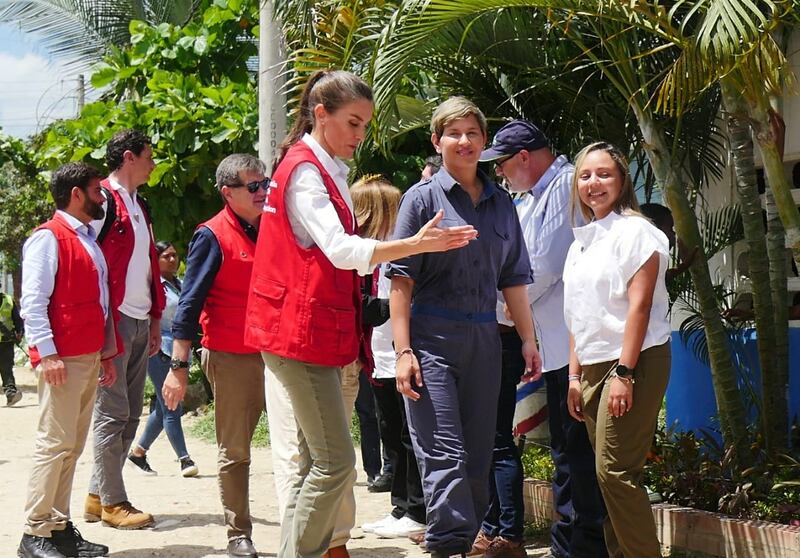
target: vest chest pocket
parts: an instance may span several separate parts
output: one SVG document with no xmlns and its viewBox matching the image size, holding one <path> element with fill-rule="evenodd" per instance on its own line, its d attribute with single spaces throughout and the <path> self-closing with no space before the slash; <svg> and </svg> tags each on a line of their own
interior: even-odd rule
<svg viewBox="0 0 800 558">
<path fill-rule="evenodd" d="M 286 293 L 286 286 L 267 279 L 256 277 L 253 283 L 253 293 L 257 298 L 259 302 L 254 306 L 254 310 L 264 317 L 258 322 L 265 324 L 267 331 L 275 333 L 279 331 L 280 321 Z"/>
</svg>

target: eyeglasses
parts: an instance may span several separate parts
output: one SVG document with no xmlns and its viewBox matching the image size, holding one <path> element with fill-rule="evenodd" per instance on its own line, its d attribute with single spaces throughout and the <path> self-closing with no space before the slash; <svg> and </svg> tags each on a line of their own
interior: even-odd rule
<svg viewBox="0 0 800 558">
<path fill-rule="evenodd" d="M 236 185 L 228 185 L 228 187 L 235 188 L 246 187 L 247 191 L 252 194 L 256 193 L 260 189 L 267 191 L 269 188 L 271 180 L 268 176 L 266 178 L 260 181 L 256 181 L 250 182 L 244 185 L 240 184 Z"/>
<path fill-rule="evenodd" d="M 502 165 L 509 160 L 515 156 L 516 154 L 512 155 L 509 155 L 496 160 L 494 162 L 495 167 L 500 168 L 502 168 Z"/>
</svg>

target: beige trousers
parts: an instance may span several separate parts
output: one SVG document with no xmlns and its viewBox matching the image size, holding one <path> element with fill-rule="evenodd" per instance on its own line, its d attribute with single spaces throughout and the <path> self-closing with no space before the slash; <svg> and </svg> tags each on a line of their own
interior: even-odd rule
<svg viewBox="0 0 800 558">
<path fill-rule="evenodd" d="M 91 421 L 100 370 L 100 352 L 79 356 L 62 358 L 67 372 L 66 382 L 58 386 L 49 385 L 39 374 L 38 391 L 40 412 L 25 510 L 26 523 L 24 532 L 32 536 L 50 537 L 52 530 L 63 530 L 70 517 L 70 500 L 76 464 L 84 448 Z"/>
<path fill-rule="evenodd" d="M 299 438 L 297 425 L 289 396 L 282 384 L 274 379 L 270 374 L 265 374 L 265 386 L 275 487 L 277 492 L 280 517 L 284 515 L 293 484 L 300 470 L 300 459 Z M 344 495 L 336 518 L 333 535 L 329 547 L 345 545 L 350 540 L 350 531 L 354 527 L 356 506 L 352 486 Z M 357 361 L 341 369 L 342 396 L 347 416 L 347 424 L 351 424 L 355 401 L 358 394 L 360 366 Z"/>
<path fill-rule="evenodd" d="M 239 354 L 203 349 L 201 356 L 201 364 L 213 390 L 215 402 L 214 406 L 218 452 L 218 482 L 229 540 L 243 535 L 250 537 L 252 533 L 252 524 L 249 505 L 249 483 L 251 456 L 251 441 L 265 407 L 264 392 L 264 365 L 259 353 Z"/>
</svg>

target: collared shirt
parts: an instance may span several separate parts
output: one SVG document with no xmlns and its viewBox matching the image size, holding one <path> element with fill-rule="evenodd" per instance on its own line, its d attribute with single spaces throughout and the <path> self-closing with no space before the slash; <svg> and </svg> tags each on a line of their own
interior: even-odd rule
<svg viewBox="0 0 800 558">
<path fill-rule="evenodd" d="M 404 238 L 417 233 L 440 209 L 444 209 L 444 216 L 439 226 L 443 228 L 468 224 L 472 225 L 478 230 L 478 238 L 462 248 L 441 253 L 420 254 L 392 262 L 388 267 L 387 276 L 409 277 L 415 281 L 413 295 L 414 304 L 430 305 L 449 311 L 476 313 L 494 312 L 496 301 L 496 291 L 512 286 L 525 285 L 531 282 L 530 264 L 516 212 L 510 196 L 479 170 L 478 177 L 484 185 L 480 199 L 474 205 L 469 194 L 443 168 L 429 180 L 415 185 L 406 192 L 401 201 L 394 238 Z"/>
<path fill-rule="evenodd" d="M 134 233 L 134 249 L 128 265 L 125 283 L 125 296 L 119 307 L 119 311 L 132 318 L 141 320 L 148 319 L 150 310 L 153 303 L 151 293 L 152 274 L 150 256 L 150 248 L 151 236 L 150 229 L 139 205 L 136 192 L 132 195 L 120 184 L 109 176 L 109 183 L 112 189 L 119 193 L 124 202 L 131 221 Z M 92 221 L 91 225 L 98 235 L 102 227 L 105 219 Z M 112 220 L 116 216 L 106 216 Z M 107 209 L 107 202 L 102 206 Z"/>
<path fill-rule="evenodd" d="M 574 229 L 575 241 L 569 249 L 564 270 L 565 299 L 564 314 L 567 326 L 574 338 L 576 353 L 581 366 L 609 361 L 620 358 L 629 305 L 627 289 L 629 281 L 654 253 L 659 253 L 659 270 L 651 308 L 649 322 L 641 350 L 663 344 L 670 338 L 671 330 L 668 315 L 669 299 L 665 283 L 665 273 L 670 253 L 666 236 L 646 219 L 637 215 L 621 215 L 613 212 L 604 218 Z"/>
<path fill-rule="evenodd" d="M 574 167 L 564 155 L 557 157 L 535 184 L 518 202 L 516 206 L 528 251 L 533 275 L 533 283 L 526 288 L 531 306 L 544 372 L 561 369 L 569 363 L 569 334 L 563 317 L 564 298 L 562 277 L 566 255 L 574 239 L 569 204 Z M 507 325 L 513 324 L 499 313 L 497 318 Z M 579 216 L 575 224 L 583 224 L 583 219 Z"/>
<path fill-rule="evenodd" d="M 34 232 L 23 246 L 23 268 L 20 303 L 21 307 L 21 314 L 24 319 L 26 338 L 29 345 L 36 346 L 42 358 L 56 353 L 48 312 L 49 301 L 55 287 L 55 278 L 58 267 L 58 242 L 50 230 L 41 229 Z M 109 294 L 108 287 L 108 273 L 105 258 L 96 240 L 96 236 L 93 229 L 64 211 L 56 211 L 76 230 L 79 240 L 92 259 L 97 269 L 100 300 L 104 315 L 108 317 Z"/>
<path fill-rule="evenodd" d="M 171 330 L 173 339 L 194 340 L 197 335 L 199 327 L 199 318 L 205 303 L 207 295 L 222 264 L 223 257 L 221 249 L 214 233 L 207 227 L 199 227 L 195 232 L 190 242 L 186 262 L 186 271 L 183 281 L 183 286 Z M 258 234 L 258 230 L 237 215 L 237 219 L 250 239 L 256 242 Z M 249 281 L 249 277 L 243 278 L 244 282 Z"/>
<path fill-rule="evenodd" d="M 285 202 L 290 223 L 295 236 L 299 244 L 306 248 L 317 245 L 336 268 L 343 269 L 355 269 L 361 276 L 371 273 L 375 266 L 369 264 L 378 241 L 347 234 L 330 199 L 317 167 L 310 163 L 302 163 L 296 167 L 291 176 L 285 192 Z M 347 182 L 348 168 L 340 159 L 330 156 L 309 133 L 300 140 L 309 146 L 325 170 L 333 179 L 352 215 L 353 205 Z"/>
</svg>

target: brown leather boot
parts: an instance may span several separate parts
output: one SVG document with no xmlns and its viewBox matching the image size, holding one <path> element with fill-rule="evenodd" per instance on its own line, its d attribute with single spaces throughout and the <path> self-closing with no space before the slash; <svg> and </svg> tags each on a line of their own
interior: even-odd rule
<svg viewBox="0 0 800 558">
<path fill-rule="evenodd" d="M 341 545 L 336 547 L 330 548 L 323 556 L 323 558 L 349 558 L 349 554 L 347 550 L 345 545 Z"/>
<path fill-rule="evenodd" d="M 103 506 L 101 518 L 104 524 L 108 526 L 123 530 L 133 530 L 140 529 L 154 525 L 154 519 L 152 515 L 136 509 L 128 500 L 120 503 L 108 506 Z"/>
<path fill-rule="evenodd" d="M 102 508 L 100 497 L 96 494 L 89 493 L 86 498 L 85 503 L 84 518 L 88 523 L 98 522 L 101 520 Z"/>
<path fill-rule="evenodd" d="M 472 548 L 468 554 L 467 552 L 467 556 L 483 556 L 486 552 L 495 537 L 493 537 L 487 534 L 481 529 L 475 539 Z"/>
</svg>

